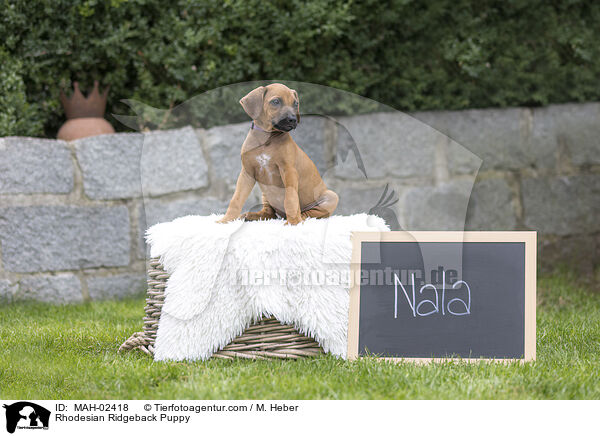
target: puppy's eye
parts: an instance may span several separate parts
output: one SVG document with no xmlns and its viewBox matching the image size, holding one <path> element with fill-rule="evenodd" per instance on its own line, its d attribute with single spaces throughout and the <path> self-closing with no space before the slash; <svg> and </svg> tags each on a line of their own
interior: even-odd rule
<svg viewBox="0 0 600 436">
<path fill-rule="evenodd" d="M 270 101 L 270 105 L 277 106 L 281 104 L 281 100 L 277 98 L 276 98 Z"/>
<path fill-rule="evenodd" d="M 294 101 L 293 106 L 295 108 L 299 107 L 298 106 L 298 101 Z"/>
</svg>

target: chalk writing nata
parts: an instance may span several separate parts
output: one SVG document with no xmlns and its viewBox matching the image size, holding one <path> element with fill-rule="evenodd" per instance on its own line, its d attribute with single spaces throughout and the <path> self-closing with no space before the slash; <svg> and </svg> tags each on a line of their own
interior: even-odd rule
<svg viewBox="0 0 600 436">
<path fill-rule="evenodd" d="M 398 299 L 399 289 L 407 301 L 409 310 L 413 317 L 421 316 L 422 317 L 438 314 L 442 316 L 448 315 L 461 316 L 466 316 L 471 314 L 471 290 L 469 286 L 465 281 L 461 280 L 454 282 L 450 288 L 446 289 L 445 271 L 443 273 L 441 290 L 437 288 L 433 284 L 427 283 L 421 286 L 417 293 L 415 283 L 415 273 L 411 274 L 411 291 L 409 293 L 396 273 L 394 276 L 394 318 L 398 318 L 398 309 L 399 303 Z M 466 301 L 460 297 L 455 297 L 447 301 L 446 291 L 458 291 L 464 286 L 467 292 Z M 432 299 L 421 298 L 428 296 Z M 420 300 L 417 304 L 417 296 Z"/>
</svg>

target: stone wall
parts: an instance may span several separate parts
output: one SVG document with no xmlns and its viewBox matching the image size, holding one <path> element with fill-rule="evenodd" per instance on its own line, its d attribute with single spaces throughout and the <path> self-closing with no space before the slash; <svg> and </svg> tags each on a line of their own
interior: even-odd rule
<svg viewBox="0 0 600 436">
<path fill-rule="evenodd" d="M 383 113 L 339 118 L 305 117 L 293 135 L 297 143 L 310 155 L 331 188 L 340 194 L 339 213 L 378 211 L 402 229 L 538 230 L 538 263 L 543 270 L 565 263 L 588 275 L 592 273 L 600 257 L 600 103 L 558 105 L 537 109 L 520 108 L 416 113 L 411 115 Z M 0 139 L 0 301 L 31 299 L 59 303 L 119 297 L 141 292 L 145 283 L 146 253 L 143 236 L 147 226 L 188 214 L 222 213 L 227 207 L 240 167 L 239 151 L 249 127 L 249 122 L 204 130 L 188 127 L 176 130 L 98 136 L 67 143 L 56 140 L 8 137 Z M 388 209 L 374 207 L 387 184 L 400 201 Z M 260 204 L 260 192 L 256 187 L 247 203 L 247 208 Z M 360 170 L 352 147 L 357 144 L 368 177 Z"/>
</svg>

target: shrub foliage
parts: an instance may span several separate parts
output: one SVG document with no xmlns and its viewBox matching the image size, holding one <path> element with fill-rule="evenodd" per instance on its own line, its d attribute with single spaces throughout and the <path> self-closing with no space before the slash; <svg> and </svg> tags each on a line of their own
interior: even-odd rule
<svg viewBox="0 0 600 436">
<path fill-rule="evenodd" d="M 295 80 L 333 86 L 371 98 L 401 110 L 456 109 L 460 108 L 517 105 L 541 105 L 554 102 L 597 100 L 600 93 L 600 46 L 597 32 L 600 27 L 600 2 L 589 0 L 392 0 L 385 2 L 378 0 L 347 1 L 333 0 L 173 0 L 0 0 L 0 103 L 0 134 L 54 135 L 64 118 L 58 99 L 59 90 L 76 80 L 88 87 L 97 78 L 111 86 L 108 113 L 125 113 L 129 110 L 119 100 L 132 98 L 163 109 L 200 93 L 230 83 L 264 79 Z"/>
</svg>

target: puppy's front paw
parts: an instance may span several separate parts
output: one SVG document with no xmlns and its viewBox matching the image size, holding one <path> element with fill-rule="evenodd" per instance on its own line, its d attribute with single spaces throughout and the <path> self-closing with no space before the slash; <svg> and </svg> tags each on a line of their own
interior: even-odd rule
<svg viewBox="0 0 600 436">
<path fill-rule="evenodd" d="M 216 221 L 218 223 L 227 223 L 233 221 L 235 218 L 225 216 L 221 219 Z"/>
<path fill-rule="evenodd" d="M 288 217 L 286 221 L 285 225 L 296 225 L 302 222 L 303 220 L 303 219 L 300 214 L 298 217 Z"/>
</svg>

